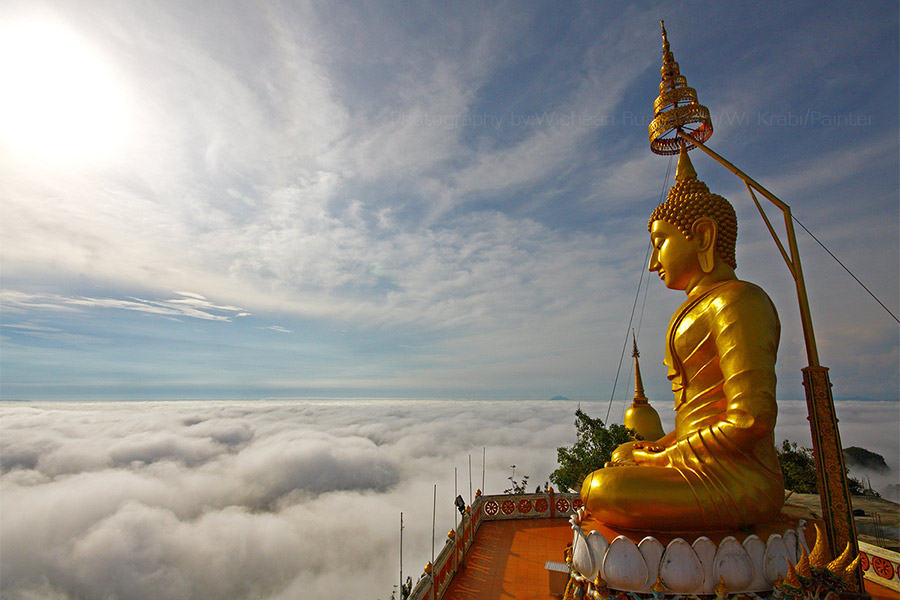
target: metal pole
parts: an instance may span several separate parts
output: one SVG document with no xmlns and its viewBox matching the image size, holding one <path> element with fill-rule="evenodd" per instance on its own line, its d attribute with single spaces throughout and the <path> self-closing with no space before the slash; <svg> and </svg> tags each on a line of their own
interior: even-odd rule
<svg viewBox="0 0 900 600">
<path fill-rule="evenodd" d="M 433 499 L 433 517 L 432 540 L 432 547 L 431 560 L 432 568 L 434 568 L 434 558 L 435 536 L 435 525 L 436 503 L 436 484 L 434 484 Z"/>
<path fill-rule="evenodd" d="M 399 554 L 400 572 L 400 590 L 399 592 L 400 600 L 404 600 L 403 591 L 403 568 L 402 561 L 403 531 L 404 527 L 403 524 L 403 514 L 401 511 L 400 516 L 400 550 Z"/>
<path fill-rule="evenodd" d="M 469 486 L 469 505 L 471 505 L 473 500 L 472 497 L 472 474 L 471 453 L 468 456 L 468 464 Z"/>
</svg>

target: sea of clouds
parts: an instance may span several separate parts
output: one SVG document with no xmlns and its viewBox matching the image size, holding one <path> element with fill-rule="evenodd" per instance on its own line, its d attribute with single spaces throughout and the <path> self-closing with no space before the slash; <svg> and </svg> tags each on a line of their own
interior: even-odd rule
<svg viewBox="0 0 900 600">
<path fill-rule="evenodd" d="M 403 519 L 403 573 L 417 579 L 432 554 L 432 509 L 436 486 L 436 553 L 455 523 L 454 497 L 483 487 L 487 493 L 503 493 L 515 468 L 516 481 L 529 474 L 529 488 L 544 483 L 556 464 L 556 447 L 573 443 L 575 402 L 547 401 L 304 400 L 300 401 L 0 403 L 0 595 L 11 600 L 241 598 L 388 598 L 399 577 L 400 512 Z M 884 455 L 892 469 L 891 477 L 871 480 L 875 487 L 896 480 L 900 461 L 897 430 L 900 405 L 896 402 L 839 403 L 843 446 L 858 445 Z M 810 445 L 804 402 L 782 402 L 777 437 Z M 604 418 L 606 406 L 584 404 L 587 413 Z M 660 409 L 664 422 L 670 427 L 672 411 Z"/>
</svg>

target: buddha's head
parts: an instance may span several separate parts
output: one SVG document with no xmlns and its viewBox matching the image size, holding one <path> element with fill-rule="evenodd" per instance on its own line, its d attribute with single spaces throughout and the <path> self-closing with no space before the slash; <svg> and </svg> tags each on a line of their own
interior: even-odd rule
<svg viewBox="0 0 900 600">
<path fill-rule="evenodd" d="M 665 201 L 654 210 L 650 217 L 648 225 L 653 245 L 653 254 L 649 267 L 651 271 L 660 271 L 660 276 L 668 287 L 675 289 L 685 289 L 690 279 L 699 271 L 710 274 L 718 265 L 732 271 L 736 266 L 735 249 L 737 233 L 737 221 L 733 207 L 724 197 L 711 193 L 705 183 L 699 181 L 686 152 L 682 150 L 676 175 L 676 183 L 670 190 Z"/>
</svg>

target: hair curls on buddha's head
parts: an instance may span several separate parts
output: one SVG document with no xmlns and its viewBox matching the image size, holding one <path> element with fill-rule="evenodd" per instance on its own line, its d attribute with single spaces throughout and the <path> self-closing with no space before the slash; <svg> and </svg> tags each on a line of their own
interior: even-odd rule
<svg viewBox="0 0 900 600">
<path fill-rule="evenodd" d="M 716 254 L 729 266 L 736 269 L 736 259 L 735 252 L 737 232 L 737 220 L 733 207 L 724 197 L 709 192 L 707 185 L 694 177 L 678 180 L 670 190 L 666 200 L 653 211 L 648 222 L 648 231 L 654 220 L 663 220 L 676 227 L 690 240 L 693 236 L 691 228 L 699 218 L 707 217 L 715 221 L 717 226 L 716 243 Z"/>
</svg>

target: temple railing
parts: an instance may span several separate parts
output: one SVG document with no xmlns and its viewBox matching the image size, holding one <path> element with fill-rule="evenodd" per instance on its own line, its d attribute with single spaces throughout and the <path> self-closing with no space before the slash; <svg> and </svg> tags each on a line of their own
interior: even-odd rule
<svg viewBox="0 0 900 600">
<path fill-rule="evenodd" d="M 900 593 L 900 553 L 889 550 L 860 541 L 859 546 L 861 562 L 860 566 L 866 579 Z"/>
<path fill-rule="evenodd" d="M 465 557 L 483 523 L 489 521 L 519 519 L 567 518 L 582 505 L 579 495 L 574 493 L 549 493 L 488 495 L 479 495 L 473 504 L 463 517 L 457 528 L 449 533 L 444 545 L 430 567 L 426 566 L 425 575 L 416 583 L 407 600 L 441 600 L 455 575 L 465 564 Z"/>
</svg>

